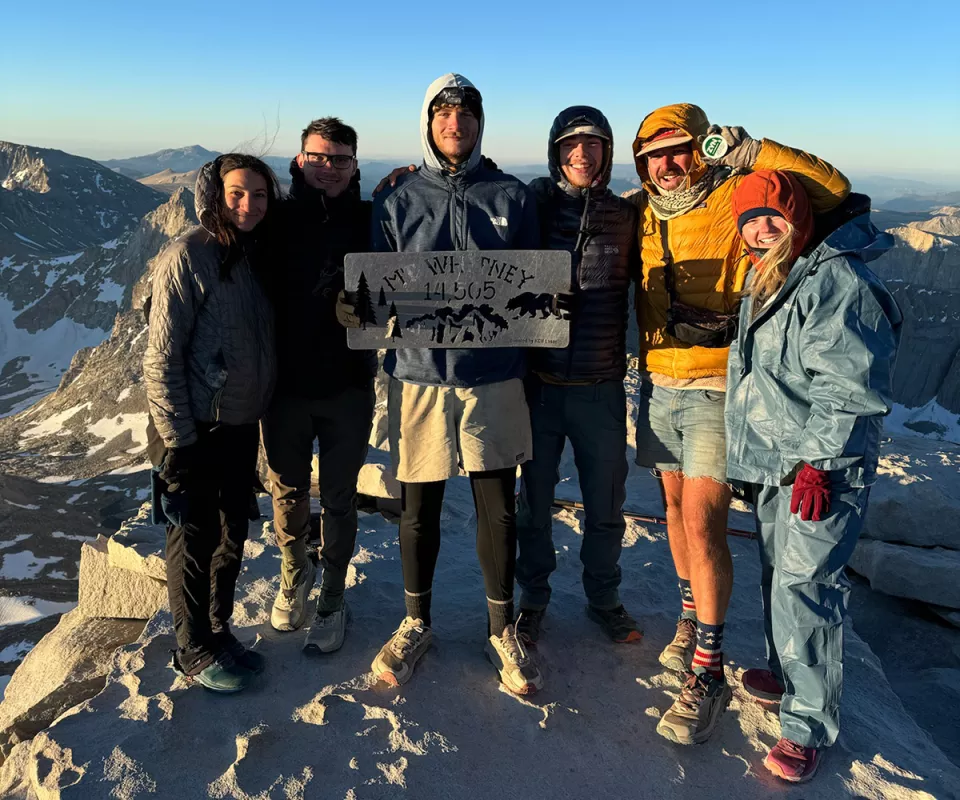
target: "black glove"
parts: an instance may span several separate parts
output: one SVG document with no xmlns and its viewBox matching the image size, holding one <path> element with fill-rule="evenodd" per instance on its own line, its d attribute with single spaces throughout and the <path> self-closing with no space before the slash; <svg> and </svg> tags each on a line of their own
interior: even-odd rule
<svg viewBox="0 0 960 800">
<path fill-rule="evenodd" d="M 190 480 L 191 472 L 196 470 L 197 444 L 193 444 L 185 446 L 167 449 L 166 454 L 158 472 L 159 477 L 167 484 L 169 492 L 177 492 Z"/>
<path fill-rule="evenodd" d="M 571 320 L 575 314 L 578 304 L 578 294 L 571 292 L 562 292 L 554 295 L 553 302 L 553 313 L 565 320 Z"/>
<path fill-rule="evenodd" d="M 481 165 L 485 168 L 491 171 L 501 171 L 497 164 L 493 160 L 489 158 L 484 155 L 481 155 Z"/>
</svg>

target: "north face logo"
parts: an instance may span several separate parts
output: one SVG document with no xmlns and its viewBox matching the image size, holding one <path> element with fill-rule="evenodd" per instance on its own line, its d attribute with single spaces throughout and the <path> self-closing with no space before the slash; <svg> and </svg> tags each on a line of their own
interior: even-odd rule
<svg viewBox="0 0 960 800">
<path fill-rule="evenodd" d="M 604 255 L 619 255 L 619 246 L 615 245 L 604 245 Z"/>
</svg>

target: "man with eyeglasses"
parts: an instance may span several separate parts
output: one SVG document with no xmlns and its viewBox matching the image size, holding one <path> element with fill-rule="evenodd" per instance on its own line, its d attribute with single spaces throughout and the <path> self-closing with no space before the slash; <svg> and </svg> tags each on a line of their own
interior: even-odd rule
<svg viewBox="0 0 960 800">
<path fill-rule="evenodd" d="M 274 507 L 274 527 L 281 554 L 281 585 L 271 612 L 271 625 L 280 632 L 300 629 L 308 619 L 307 600 L 315 581 L 315 564 L 308 554 L 311 462 L 315 440 L 318 448 L 320 502 L 322 507 L 320 558 L 323 570 L 320 596 L 305 647 L 323 652 L 333 652 L 343 644 L 346 619 L 344 592 L 347 569 L 355 547 L 357 531 L 356 486 L 359 472 L 365 460 L 375 404 L 373 382 L 377 366 L 375 352 L 348 350 L 345 329 L 337 322 L 336 301 L 344 286 L 343 263 L 346 253 L 369 251 L 371 203 L 360 200 L 360 176 L 356 161 L 357 131 L 332 116 L 312 121 L 302 132 L 301 151 L 291 163 L 292 189 L 279 214 L 277 271 L 274 290 L 277 323 L 278 385 L 262 429 Z"/>
</svg>

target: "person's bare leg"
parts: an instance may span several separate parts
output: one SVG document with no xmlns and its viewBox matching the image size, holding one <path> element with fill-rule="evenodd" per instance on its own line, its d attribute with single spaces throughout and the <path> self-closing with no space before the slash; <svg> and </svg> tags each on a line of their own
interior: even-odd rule
<svg viewBox="0 0 960 800">
<path fill-rule="evenodd" d="M 683 580 L 689 580 L 690 576 L 687 546 L 683 512 L 684 480 L 681 472 L 662 472 L 660 478 L 661 491 L 664 503 L 669 545 L 678 577 Z"/>
<path fill-rule="evenodd" d="M 708 477 L 684 480 L 682 491 L 682 523 L 684 551 L 699 621 L 708 625 L 722 625 L 732 592 L 733 576 L 732 561 L 726 537 L 727 517 L 732 492 L 727 485 Z M 674 552 L 675 564 L 678 558 Z"/>
</svg>

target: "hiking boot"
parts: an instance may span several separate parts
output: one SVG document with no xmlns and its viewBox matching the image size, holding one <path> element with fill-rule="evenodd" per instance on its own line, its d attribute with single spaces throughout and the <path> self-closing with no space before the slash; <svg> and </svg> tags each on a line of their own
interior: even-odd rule
<svg viewBox="0 0 960 800">
<path fill-rule="evenodd" d="M 678 697 L 670 708 L 662 717 L 656 728 L 657 733 L 665 738 L 678 744 L 698 744 L 707 740 L 712 733 L 732 697 L 732 690 L 726 681 L 719 681 L 707 672 L 699 674 L 688 672 L 687 677 Z"/>
<path fill-rule="evenodd" d="M 201 670 L 193 674 L 187 674 L 180 664 L 175 651 L 173 659 L 173 668 L 179 674 L 185 677 L 191 682 L 195 682 L 214 692 L 221 693 L 236 693 L 248 687 L 254 678 L 254 673 L 238 664 L 227 651 L 222 651 L 214 660 Z"/>
<path fill-rule="evenodd" d="M 622 605 L 613 610 L 602 610 L 589 605 L 586 608 L 587 617 L 598 623 L 611 640 L 617 643 L 626 643 L 641 642 L 643 633 L 639 628 L 637 623 L 626 611 Z"/>
<path fill-rule="evenodd" d="M 432 630 L 419 619 L 415 619 L 407 616 L 388 641 L 381 649 L 372 664 L 372 670 L 376 678 L 394 686 L 405 683 L 411 676 L 417 662 L 432 643 Z"/>
<path fill-rule="evenodd" d="M 271 626 L 275 629 L 283 632 L 298 630 L 306 622 L 308 610 L 307 601 L 314 584 L 316 573 L 316 568 L 312 559 L 308 558 L 303 569 L 302 579 L 293 589 L 287 590 L 281 588 L 276 596 L 271 613 Z"/>
<path fill-rule="evenodd" d="M 659 657 L 659 662 L 665 668 L 680 673 L 687 673 L 691 668 L 697 642 L 696 621 L 681 617 L 678 621 L 674 639 L 664 648 Z"/>
<path fill-rule="evenodd" d="M 741 677 L 741 683 L 745 691 L 756 701 L 765 705 L 778 705 L 785 690 L 772 671 L 754 668 L 746 670 Z"/>
<path fill-rule="evenodd" d="M 485 651 L 488 658 L 497 669 L 502 683 L 512 693 L 524 696 L 531 695 L 543 687 L 543 679 L 538 667 L 517 636 L 513 625 L 508 625 L 500 636 L 490 636 L 485 646 Z"/>
<path fill-rule="evenodd" d="M 785 738 L 781 738 L 778 742 L 769 752 L 763 762 L 765 767 L 773 774 L 783 780 L 793 783 L 803 783 L 813 778 L 818 768 L 822 753 L 814 748 L 805 747 Z"/>
<path fill-rule="evenodd" d="M 329 612 L 322 612 L 318 610 L 314 617 L 303 646 L 304 652 L 330 653 L 340 649 L 344 641 L 346 625 L 350 614 L 348 605 L 344 602 L 340 608 Z"/>
<path fill-rule="evenodd" d="M 540 635 L 540 626 L 546 610 L 536 610 L 521 608 L 516 621 L 515 626 L 517 635 L 525 645 L 535 647 L 538 642 Z"/>
<path fill-rule="evenodd" d="M 217 644 L 234 659 L 237 664 L 255 674 L 261 674 L 265 667 L 265 659 L 263 655 L 256 651 L 245 647 L 232 633 L 229 629 L 222 629 L 213 633 Z"/>
</svg>

